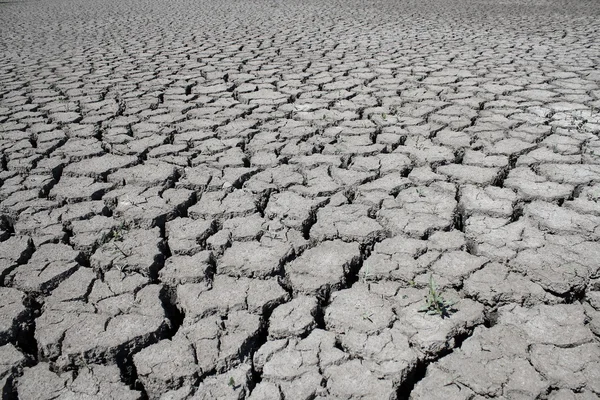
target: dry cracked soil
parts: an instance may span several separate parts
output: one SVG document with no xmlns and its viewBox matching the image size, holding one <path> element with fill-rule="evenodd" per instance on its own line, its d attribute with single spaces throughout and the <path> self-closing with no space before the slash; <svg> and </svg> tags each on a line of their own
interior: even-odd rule
<svg viewBox="0 0 600 400">
<path fill-rule="evenodd" d="M 0 387 L 3 399 L 34 400 L 364 399 L 461 400 L 506 399 L 588 400 L 600 398 L 600 2 L 593 0 L 172 0 L 1 0 L 0 7 Z M 432 283 L 448 303 L 443 314 L 422 312 Z"/>
</svg>

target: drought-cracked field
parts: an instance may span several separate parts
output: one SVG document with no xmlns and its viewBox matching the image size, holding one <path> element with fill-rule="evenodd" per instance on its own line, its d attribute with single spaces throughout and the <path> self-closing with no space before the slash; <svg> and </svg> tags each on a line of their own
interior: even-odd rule
<svg viewBox="0 0 600 400">
<path fill-rule="evenodd" d="M 3 399 L 33 400 L 234 399 L 265 400 L 346 399 L 480 400 L 485 399 L 592 400 L 600 397 L 600 2 L 593 0 L 331 0 L 17 0 L 0 2 L 0 387 Z"/>
</svg>

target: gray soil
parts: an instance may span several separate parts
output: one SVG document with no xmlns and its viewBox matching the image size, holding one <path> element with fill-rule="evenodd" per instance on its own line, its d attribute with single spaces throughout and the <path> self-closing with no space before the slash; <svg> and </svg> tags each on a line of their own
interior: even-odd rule
<svg viewBox="0 0 600 400">
<path fill-rule="evenodd" d="M 492 399 L 587 400 L 600 399 L 600 2 L 593 0 L 326 0 L 0 0 L 0 389 L 3 399 L 33 400 L 352 399 L 475 400 Z M 447 303 L 423 312 L 432 281 Z"/>
</svg>

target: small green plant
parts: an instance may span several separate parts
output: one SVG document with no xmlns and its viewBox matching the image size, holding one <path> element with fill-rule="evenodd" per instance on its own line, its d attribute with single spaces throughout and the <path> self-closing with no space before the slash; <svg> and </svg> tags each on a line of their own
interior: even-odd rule
<svg viewBox="0 0 600 400">
<path fill-rule="evenodd" d="M 125 238 L 125 235 L 129 228 L 125 223 L 121 223 L 120 225 L 113 228 L 102 236 L 99 242 L 100 245 L 111 243 L 115 249 L 125 257 L 128 257 L 132 255 L 132 250 L 125 251 L 124 248 L 118 245 L 117 242 L 123 242 Z"/>
<path fill-rule="evenodd" d="M 419 308 L 419 312 L 425 312 L 430 315 L 438 315 L 442 317 L 449 317 L 451 313 L 455 311 L 453 307 L 456 303 L 447 300 L 443 298 L 441 294 L 436 287 L 435 283 L 433 279 L 433 275 L 430 275 L 428 287 L 428 293 L 425 300 L 426 302 L 425 306 L 420 309 Z"/>
<path fill-rule="evenodd" d="M 124 278 L 126 271 L 126 269 L 130 266 L 127 264 L 122 264 L 118 263 L 120 264 L 115 264 L 114 266 L 120 274 L 122 278 L 123 276 Z"/>
<path fill-rule="evenodd" d="M 112 230 L 111 233 L 112 239 L 115 241 L 123 241 L 125 232 L 129 229 L 125 223 L 121 223 L 121 224 Z"/>
<path fill-rule="evenodd" d="M 235 388 L 236 386 L 235 381 L 233 377 L 230 377 L 228 382 L 228 386 L 231 386 L 229 387 Z"/>
<path fill-rule="evenodd" d="M 89 371 L 87 372 L 93 373 L 93 371 L 92 367 L 88 362 L 87 360 L 84 352 L 81 352 L 80 356 L 80 360 L 82 365 L 82 368 L 85 368 Z"/>
<path fill-rule="evenodd" d="M 363 320 L 369 321 L 369 322 L 373 323 L 373 321 L 371 317 L 373 316 L 373 313 L 370 313 L 364 312 L 361 316 Z"/>
<path fill-rule="evenodd" d="M 129 228 L 125 223 L 121 223 L 121 224 L 117 226 L 112 228 L 104 233 L 103 234 L 100 239 L 99 242 L 100 245 L 105 244 L 111 241 L 123 241 L 125 232 L 127 232 Z"/>
<path fill-rule="evenodd" d="M 370 267 L 368 263 L 364 268 L 364 269 L 361 275 L 361 279 L 362 283 L 366 284 L 371 278 Z"/>
</svg>

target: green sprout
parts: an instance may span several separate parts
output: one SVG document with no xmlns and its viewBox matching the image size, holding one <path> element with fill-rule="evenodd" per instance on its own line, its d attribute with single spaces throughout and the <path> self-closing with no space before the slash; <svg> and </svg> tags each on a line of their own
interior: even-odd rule
<svg viewBox="0 0 600 400">
<path fill-rule="evenodd" d="M 436 289 L 435 283 L 433 279 L 433 275 L 430 275 L 428 289 L 428 293 L 426 296 L 426 302 L 425 306 L 420 309 L 419 308 L 419 312 L 425 312 L 429 315 L 438 315 L 442 317 L 449 317 L 450 313 L 454 311 L 453 305 L 457 302 L 452 302 L 445 299 L 441 296 L 440 292 Z"/>
<path fill-rule="evenodd" d="M 365 284 L 371 279 L 370 266 L 368 263 L 367 265 L 364 269 L 361 275 L 362 275 L 361 277 L 362 283 L 366 283 Z"/>
<path fill-rule="evenodd" d="M 126 272 L 126 269 L 130 266 L 127 264 L 115 264 L 114 266 L 120 274 L 121 277 L 124 277 Z"/>
<path fill-rule="evenodd" d="M 114 227 L 102 234 L 102 235 L 99 241 L 99 245 L 105 244 L 111 241 L 118 241 L 120 242 L 124 240 L 124 236 L 125 232 L 129 229 L 127 225 L 123 222 L 118 226 Z"/>
</svg>

